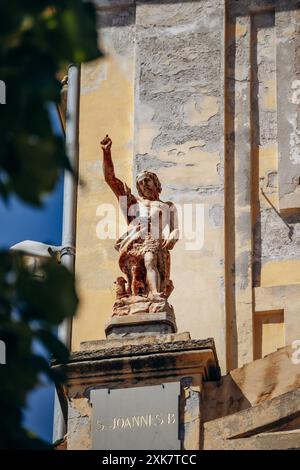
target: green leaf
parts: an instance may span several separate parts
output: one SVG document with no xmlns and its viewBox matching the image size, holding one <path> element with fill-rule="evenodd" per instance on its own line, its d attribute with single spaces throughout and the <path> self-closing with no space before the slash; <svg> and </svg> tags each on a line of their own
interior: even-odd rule
<svg viewBox="0 0 300 470">
<path fill-rule="evenodd" d="M 67 361 L 69 357 L 69 352 L 65 345 L 50 331 L 41 329 L 36 331 L 35 335 L 37 339 L 41 341 L 41 342 L 54 357 L 61 363 L 63 363 Z"/>
</svg>

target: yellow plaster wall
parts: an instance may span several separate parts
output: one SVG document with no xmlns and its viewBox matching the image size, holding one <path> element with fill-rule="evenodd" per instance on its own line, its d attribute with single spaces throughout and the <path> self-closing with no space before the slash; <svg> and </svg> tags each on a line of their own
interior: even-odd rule
<svg viewBox="0 0 300 470">
<path fill-rule="evenodd" d="M 107 51 L 107 57 L 93 63 L 82 66 L 81 81 L 79 136 L 79 174 L 83 184 L 78 187 L 76 254 L 76 272 L 80 301 L 79 311 L 73 322 L 72 339 L 72 350 L 78 350 L 81 341 L 91 340 L 104 338 L 104 323 L 109 318 L 114 299 L 113 290 L 113 282 L 119 274 L 117 253 L 113 248 L 114 240 L 100 240 L 96 233 L 96 228 L 100 218 L 97 214 L 97 207 L 103 203 L 108 204 L 114 204 L 117 211 L 117 202 L 115 197 L 104 181 L 102 170 L 102 152 L 99 142 L 108 132 L 114 142 L 112 150 L 117 176 L 131 184 L 131 171 L 133 127 L 133 52 L 126 57 L 126 67 L 122 67 L 122 61 L 114 50 L 104 32 L 103 44 Z"/>
<path fill-rule="evenodd" d="M 254 317 L 254 359 L 259 359 L 275 351 L 280 348 L 285 346 L 285 332 L 284 315 L 283 311 L 271 311 L 269 312 L 255 312 Z"/>
<path fill-rule="evenodd" d="M 261 287 L 287 285 L 300 283 L 300 259 L 292 259 L 290 260 L 271 261 L 266 263 L 262 266 L 261 275 Z"/>
</svg>

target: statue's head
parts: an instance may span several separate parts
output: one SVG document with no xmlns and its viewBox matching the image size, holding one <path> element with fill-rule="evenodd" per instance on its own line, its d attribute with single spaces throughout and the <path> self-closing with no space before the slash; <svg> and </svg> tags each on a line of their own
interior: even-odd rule
<svg viewBox="0 0 300 470">
<path fill-rule="evenodd" d="M 156 174 L 148 171 L 144 171 L 137 175 L 136 181 L 136 185 L 139 196 L 149 199 L 154 200 L 158 199 L 160 193 L 162 189 L 161 184 Z"/>
</svg>

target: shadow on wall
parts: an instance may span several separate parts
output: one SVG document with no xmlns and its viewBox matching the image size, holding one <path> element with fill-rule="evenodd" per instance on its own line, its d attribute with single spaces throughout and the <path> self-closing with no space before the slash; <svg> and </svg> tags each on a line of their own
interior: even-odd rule
<svg viewBox="0 0 300 470">
<path fill-rule="evenodd" d="M 246 409 L 252 406 L 249 400 L 246 398 L 241 389 L 229 373 L 218 382 L 205 382 L 203 390 L 203 407 L 202 416 L 204 423 L 215 419 L 221 418 Z"/>
<path fill-rule="evenodd" d="M 99 17 L 98 26 L 103 28 L 112 26 L 119 27 L 129 26 L 135 23 L 135 9 L 137 4 L 137 0 L 107 0 L 107 3 L 101 1 L 96 2 L 100 15 Z M 205 0 L 138 0 L 138 4 L 142 4 L 144 3 L 156 5 L 158 4 L 162 5 L 167 4 L 173 5 L 185 3 L 199 3 Z M 245 2 L 239 1 L 235 8 L 236 10 L 235 15 L 242 16 L 249 16 L 249 0 Z M 266 8 L 271 8 L 276 6 L 276 11 L 286 11 L 294 8 L 286 4 L 277 5 L 279 0 L 265 0 Z M 251 8 L 256 9 L 261 9 L 261 0 L 252 0 L 251 4 Z M 225 0 L 225 5 L 231 3 L 232 0 Z M 102 18 L 101 13 L 102 8 L 105 14 Z M 107 13 L 111 9 L 112 11 L 111 15 Z M 232 10 L 230 14 L 234 15 Z M 117 8 L 119 11 L 115 12 Z"/>
<path fill-rule="evenodd" d="M 203 422 L 207 422 L 230 415 L 261 404 L 265 402 L 299 389 L 300 385 L 300 364 L 296 364 L 293 360 L 294 354 L 294 349 L 290 346 L 286 346 L 260 359 L 254 361 L 230 372 L 219 381 L 209 382 L 204 382 L 203 387 L 202 412 Z"/>
</svg>

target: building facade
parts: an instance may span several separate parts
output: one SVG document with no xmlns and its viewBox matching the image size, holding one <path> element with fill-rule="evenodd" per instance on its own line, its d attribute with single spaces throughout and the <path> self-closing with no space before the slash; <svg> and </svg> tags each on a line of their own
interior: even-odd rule
<svg viewBox="0 0 300 470">
<path fill-rule="evenodd" d="M 106 134 L 110 134 L 116 175 L 135 191 L 135 176 L 143 170 L 155 171 L 163 185 L 162 199 L 174 202 L 180 210 L 182 236 L 172 253 L 171 272 L 175 288 L 170 298 L 176 317 L 178 332 L 189 332 L 194 341 L 213 337 L 222 377 L 205 378 L 200 391 L 199 437 L 188 448 L 300 448 L 299 420 L 300 416 L 299 395 L 300 373 L 297 352 L 300 342 L 300 123 L 300 3 L 296 0 L 139 0 L 96 0 L 100 40 L 106 54 L 104 58 L 81 66 L 79 108 L 79 174 L 81 182 L 78 186 L 76 229 L 76 273 L 81 301 L 79 311 L 72 325 L 72 352 L 78 351 L 82 342 L 105 339 L 105 323 L 110 315 L 114 300 L 113 283 L 120 274 L 114 241 L 119 234 L 104 226 L 103 217 L 114 216 L 121 222 L 116 200 L 103 178 L 100 142 Z M 78 425 L 77 421 L 69 445 L 70 449 L 80 447 Z M 188 225 L 190 210 L 197 219 L 194 226 Z"/>
</svg>

